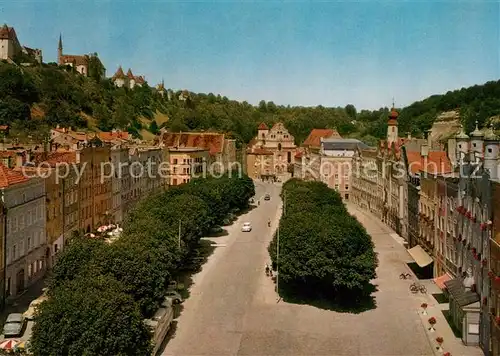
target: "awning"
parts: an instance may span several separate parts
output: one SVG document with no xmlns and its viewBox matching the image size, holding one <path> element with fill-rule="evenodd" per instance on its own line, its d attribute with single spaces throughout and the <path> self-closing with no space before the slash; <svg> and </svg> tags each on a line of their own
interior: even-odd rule
<svg viewBox="0 0 500 356">
<path fill-rule="evenodd" d="M 444 283 L 449 292 L 450 296 L 454 299 L 459 306 L 462 307 L 466 306 L 470 304 L 478 302 L 480 300 L 480 296 L 476 293 L 466 289 L 463 285 L 463 280 L 460 278 L 456 278 L 451 280 Z"/>
<path fill-rule="evenodd" d="M 442 290 L 446 288 L 445 283 L 452 279 L 450 275 L 446 273 L 446 274 L 443 275 L 435 278 L 433 280 L 436 285 Z"/>
<path fill-rule="evenodd" d="M 427 254 L 423 248 L 419 245 L 407 250 L 408 252 L 418 265 L 420 267 L 425 267 L 433 262 L 433 261 L 432 257 Z"/>
</svg>

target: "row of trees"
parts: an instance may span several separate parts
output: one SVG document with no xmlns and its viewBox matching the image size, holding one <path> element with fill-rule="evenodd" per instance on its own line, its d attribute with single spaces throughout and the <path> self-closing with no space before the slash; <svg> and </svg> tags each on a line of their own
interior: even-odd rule
<svg viewBox="0 0 500 356">
<path fill-rule="evenodd" d="M 233 210 L 247 207 L 249 198 L 255 194 L 252 180 L 245 176 L 239 177 L 227 175 L 221 178 L 198 179 L 145 199 L 128 217 L 121 237 L 111 245 L 100 239 L 81 237 L 72 239 L 59 258 L 54 268 L 49 287 L 49 299 L 41 305 L 35 319 L 31 347 L 35 355 L 147 355 L 151 353 L 150 332 L 142 319 L 152 317 L 163 300 L 168 283 L 189 260 L 191 255 L 195 253 L 200 238 L 214 226 L 219 224 Z"/>
<path fill-rule="evenodd" d="M 304 296 L 332 298 L 339 302 L 350 302 L 366 296 L 370 291 L 370 282 L 375 276 L 375 270 L 378 263 L 372 240 L 362 225 L 348 213 L 339 194 L 321 182 L 307 182 L 292 178 L 283 185 L 282 196 L 285 206 L 279 229 L 279 282 L 287 289 Z M 268 250 L 275 267 L 277 262 L 277 233 L 270 244 Z"/>
</svg>

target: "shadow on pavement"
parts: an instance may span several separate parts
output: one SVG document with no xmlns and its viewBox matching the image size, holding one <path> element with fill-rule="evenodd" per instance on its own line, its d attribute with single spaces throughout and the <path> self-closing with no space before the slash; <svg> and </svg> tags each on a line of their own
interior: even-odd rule
<svg viewBox="0 0 500 356">
<path fill-rule="evenodd" d="M 335 295 L 332 293 L 331 295 L 312 292 L 307 292 L 303 289 L 295 288 L 291 286 L 280 284 L 280 295 L 284 302 L 295 304 L 301 304 L 313 306 L 320 309 L 333 311 L 343 313 L 347 313 L 358 314 L 376 308 L 376 301 L 373 295 L 377 290 L 377 286 L 370 283 L 362 293 L 358 294 L 353 294 Z"/>
<path fill-rule="evenodd" d="M 175 338 L 177 327 L 178 322 L 175 320 L 171 322 L 170 328 L 167 334 L 158 350 L 157 355 L 162 355 L 166 347 L 166 346 L 171 339 Z"/>
</svg>

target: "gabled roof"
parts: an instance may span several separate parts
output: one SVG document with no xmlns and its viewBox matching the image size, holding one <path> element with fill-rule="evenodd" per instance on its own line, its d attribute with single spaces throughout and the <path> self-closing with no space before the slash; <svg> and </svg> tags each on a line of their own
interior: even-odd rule
<svg viewBox="0 0 500 356">
<path fill-rule="evenodd" d="M 144 80 L 143 76 L 135 76 L 134 78 L 136 83 L 139 84 L 144 84 L 145 82 L 145 78 Z"/>
<path fill-rule="evenodd" d="M 5 24 L 1 27 L 0 28 L 0 39 L 10 40 L 14 40 L 17 39 L 17 36 L 15 31 L 13 27 L 9 27 Z"/>
<path fill-rule="evenodd" d="M 178 133 L 166 132 L 161 135 L 161 140 L 166 147 L 194 147 L 208 149 L 210 154 L 214 155 L 218 153 L 222 153 L 223 148 L 224 144 L 224 134 L 218 133 L 210 133 L 206 132 L 202 133 L 191 132 L 187 133 L 182 132 Z"/>
<path fill-rule="evenodd" d="M 77 66 L 82 65 L 86 66 L 87 64 L 88 66 L 88 56 L 84 55 L 64 55 L 60 57 L 62 64 L 69 64 L 71 63 Z"/>
<path fill-rule="evenodd" d="M 269 130 L 268 126 L 263 122 L 258 126 L 258 130 Z"/>
<path fill-rule="evenodd" d="M 106 142 L 118 140 L 129 140 L 131 135 L 127 132 L 118 130 L 116 131 L 106 132 L 102 132 L 98 133 L 99 138 L 104 142 Z"/>
<path fill-rule="evenodd" d="M 59 152 L 45 152 L 37 153 L 33 154 L 32 161 L 37 165 L 45 161 L 50 167 L 54 167 L 61 163 L 76 163 L 76 151 L 65 151 Z"/>
<path fill-rule="evenodd" d="M 17 171 L 15 171 L 5 166 L 4 164 L 0 163 L 0 188 L 6 188 L 16 184 L 23 183 L 29 181 L 29 178 L 25 176 L 21 173 Z"/>
<path fill-rule="evenodd" d="M 135 78 L 133 74 L 132 73 L 131 69 L 129 68 L 127 73 L 127 77 L 130 79 L 134 79 L 135 81 Z"/>
<path fill-rule="evenodd" d="M 332 129 L 313 129 L 302 145 L 308 147 L 320 147 L 321 143 L 321 138 L 341 138 L 341 137 L 337 131 Z"/>
<path fill-rule="evenodd" d="M 116 72 L 112 78 L 112 80 L 119 79 L 125 79 L 125 75 L 121 66 L 120 65 Z"/>
</svg>

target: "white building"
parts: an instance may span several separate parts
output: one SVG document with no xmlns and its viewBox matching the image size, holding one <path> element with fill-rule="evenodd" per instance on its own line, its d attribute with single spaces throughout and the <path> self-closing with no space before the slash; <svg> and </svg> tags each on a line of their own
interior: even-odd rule
<svg viewBox="0 0 500 356">
<path fill-rule="evenodd" d="M 10 60 L 14 59 L 17 55 L 23 54 L 28 57 L 30 57 L 40 63 L 42 62 L 42 51 L 38 49 L 34 49 L 27 47 L 21 46 L 14 28 L 7 26 L 5 23 L 0 29 L 0 60 Z"/>
<path fill-rule="evenodd" d="M 28 178 L 21 173 L 10 169 L 0 164 L 0 186 L 1 198 L 5 207 L 6 225 L 5 250 L 6 266 L 6 295 L 12 298 L 44 275 L 46 268 L 46 230 L 45 207 L 46 201 L 44 181 L 40 178 Z"/>
</svg>

